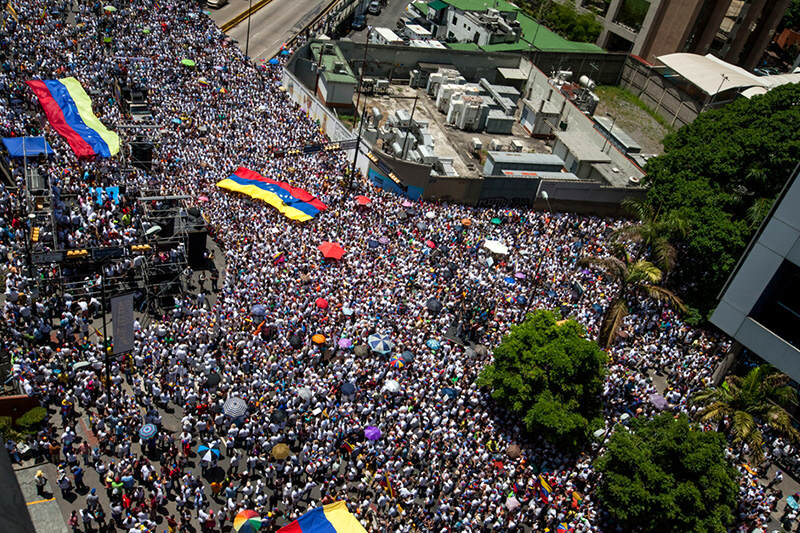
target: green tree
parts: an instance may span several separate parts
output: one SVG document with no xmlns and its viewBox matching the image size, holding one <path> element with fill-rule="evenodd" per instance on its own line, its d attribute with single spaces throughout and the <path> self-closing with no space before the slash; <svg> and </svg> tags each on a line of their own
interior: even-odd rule
<svg viewBox="0 0 800 533">
<path fill-rule="evenodd" d="M 627 239 L 639 243 L 636 259 L 640 259 L 643 253 L 647 253 L 655 264 L 664 272 L 670 271 L 675 265 L 677 253 L 671 241 L 678 238 L 686 236 L 688 229 L 686 221 L 673 212 L 664 215 L 655 210 L 648 202 L 641 200 L 627 200 L 622 203 L 624 208 L 638 219 L 638 223 L 625 226 L 616 231 L 614 236 L 619 239 Z"/>
<path fill-rule="evenodd" d="M 671 291 L 658 285 L 661 281 L 663 275 L 661 270 L 651 262 L 639 259 L 632 260 L 624 249 L 620 246 L 616 251 L 616 256 L 600 257 L 593 256 L 582 258 L 578 264 L 597 267 L 603 270 L 617 286 L 616 294 L 611 298 L 603 318 L 598 335 L 598 343 L 606 349 L 610 348 L 616 336 L 624 318 L 629 312 L 627 301 L 638 294 L 644 294 L 655 299 L 667 301 L 684 311 L 686 309 L 680 298 Z"/>
<path fill-rule="evenodd" d="M 781 190 L 800 156 L 800 138 L 797 134 L 800 118 L 800 84 L 788 84 L 751 99 L 741 98 L 722 108 L 704 112 L 692 123 L 669 135 L 664 140 L 665 153 L 649 160 L 646 169 L 647 200 L 654 211 L 684 219 L 688 226 L 688 235 L 677 243 L 679 268 L 671 277 L 671 281 L 681 288 L 681 295 L 688 303 L 706 314 L 717 298 L 719 292 L 754 232 L 751 220 L 764 209 L 751 211 L 751 207 L 761 199 L 773 200 Z"/>
<path fill-rule="evenodd" d="M 784 28 L 787 28 L 796 30 L 800 30 L 800 0 L 791 0 L 786 12 L 778 26 L 778 31 L 780 31 Z"/>
<path fill-rule="evenodd" d="M 634 419 L 630 431 L 619 427 L 609 440 L 606 451 L 595 463 L 601 475 L 598 486 L 598 498 L 627 531 L 664 532 L 723 532 L 733 522 L 738 490 L 736 470 L 726 461 L 724 454 L 726 443 L 723 435 L 714 431 L 703 431 L 691 425 L 684 414 L 675 419 L 671 413 L 663 413 L 652 419 Z"/>
<path fill-rule="evenodd" d="M 792 426 L 790 416 L 784 408 L 797 399 L 796 392 L 788 384 L 790 378 L 770 365 L 765 364 L 752 369 L 745 377 L 731 375 L 727 376 L 723 386 L 708 388 L 694 395 L 691 401 L 703 407 L 697 414 L 702 422 L 713 421 L 721 425 L 724 418 L 728 420 L 726 430 L 736 444 L 747 444 L 752 457 L 757 464 L 763 460 L 763 438 L 758 424 L 765 424 L 781 434 L 795 441 L 800 440 L 800 433 Z"/>
<path fill-rule="evenodd" d="M 596 343 L 586 338 L 584 327 L 572 320 L 558 322 L 552 311 L 540 310 L 527 316 L 525 321 L 514 327 L 495 350 L 493 363 L 484 368 L 478 379 L 479 386 L 489 387 L 493 398 L 512 412 L 520 416 L 527 430 L 561 446 L 578 448 L 602 422 L 602 394 L 607 356 Z"/>
</svg>

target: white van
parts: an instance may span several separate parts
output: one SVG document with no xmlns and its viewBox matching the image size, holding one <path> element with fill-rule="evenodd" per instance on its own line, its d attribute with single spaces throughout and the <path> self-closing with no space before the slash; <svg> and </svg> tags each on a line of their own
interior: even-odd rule
<svg viewBox="0 0 800 533">
<path fill-rule="evenodd" d="M 206 0 L 206 4 L 208 8 L 218 9 L 226 5 L 228 0 Z"/>
</svg>

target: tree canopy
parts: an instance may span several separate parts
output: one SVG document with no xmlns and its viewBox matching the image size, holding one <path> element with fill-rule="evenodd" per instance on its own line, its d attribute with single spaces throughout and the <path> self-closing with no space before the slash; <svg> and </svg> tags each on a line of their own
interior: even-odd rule
<svg viewBox="0 0 800 533">
<path fill-rule="evenodd" d="M 800 119 L 800 84 L 788 84 L 751 99 L 741 98 L 722 108 L 702 113 L 694 122 L 667 136 L 664 140 L 665 153 L 649 161 L 647 165 L 648 200 L 654 211 L 683 219 L 688 226 L 688 236 L 678 242 L 680 268 L 674 274 L 673 281 L 681 286 L 685 302 L 707 312 L 757 227 L 752 217 L 764 216 L 766 210 L 762 208 L 776 198 L 800 157 L 800 137 L 796 134 Z"/>
<path fill-rule="evenodd" d="M 675 418 L 669 413 L 664 413 L 652 419 L 634 419 L 630 430 L 618 429 L 609 440 L 606 451 L 595 463 L 601 475 L 598 490 L 598 496 L 607 509 L 626 529 L 659 532 L 726 532 L 726 526 L 733 522 L 738 490 L 737 481 L 738 473 L 724 458 L 726 441 L 722 434 L 712 431 L 703 431 L 691 425 L 685 415 Z"/>
<path fill-rule="evenodd" d="M 593 430 L 601 425 L 603 379 L 607 357 L 596 343 L 586 338 L 583 326 L 572 320 L 558 322 L 554 312 L 541 310 L 528 316 L 524 322 L 514 327 L 495 350 L 493 363 L 484 368 L 478 379 L 478 385 L 492 388 L 492 396 L 496 401 L 521 417 L 527 430 L 562 446 L 577 448 Z"/>
</svg>

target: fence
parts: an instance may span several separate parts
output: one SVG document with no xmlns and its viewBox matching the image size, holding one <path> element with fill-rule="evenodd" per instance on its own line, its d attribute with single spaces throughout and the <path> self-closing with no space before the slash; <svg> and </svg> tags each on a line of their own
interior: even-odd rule
<svg viewBox="0 0 800 533">
<path fill-rule="evenodd" d="M 704 103 L 702 96 L 690 94 L 664 76 L 664 67 L 655 67 L 634 56 L 629 56 L 624 65 L 619 85 L 629 90 L 635 94 L 650 108 L 661 116 L 677 129 L 682 126 L 693 122 L 702 110 Z"/>
</svg>

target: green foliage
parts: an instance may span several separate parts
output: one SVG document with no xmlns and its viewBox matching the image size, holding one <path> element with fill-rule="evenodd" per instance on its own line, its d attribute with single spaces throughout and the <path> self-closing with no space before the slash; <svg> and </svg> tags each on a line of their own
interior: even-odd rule
<svg viewBox="0 0 800 533">
<path fill-rule="evenodd" d="M 769 365 L 765 364 L 751 370 L 745 377 L 730 375 L 726 377 L 725 386 L 708 388 L 694 395 L 691 401 L 703 407 L 697 414 L 702 422 L 714 421 L 719 423 L 724 419 L 731 421 L 727 429 L 735 444 L 747 444 L 756 463 L 760 463 L 763 458 L 763 438 L 758 424 L 767 424 L 776 432 L 796 442 L 800 440 L 800 433 L 793 427 L 790 416 L 784 407 L 796 402 L 797 394 L 788 384 L 790 378 Z"/>
<path fill-rule="evenodd" d="M 528 316 L 524 322 L 514 327 L 494 352 L 494 362 L 483 369 L 478 379 L 478 385 L 492 388 L 492 397 L 502 405 L 521 417 L 527 430 L 561 446 L 578 448 L 601 423 L 603 378 L 607 356 L 593 341 L 586 339 L 583 327 L 573 320 L 557 323 L 556 315 L 550 311 L 541 310 Z"/>
<path fill-rule="evenodd" d="M 784 16 L 779 24 L 779 31 L 786 27 L 794 30 L 800 30 L 800 0 L 791 0 L 791 1 Z"/>
<path fill-rule="evenodd" d="M 25 430 L 31 430 L 43 422 L 47 415 L 47 410 L 43 407 L 34 407 L 26 412 L 16 420 L 16 425 Z"/>
<path fill-rule="evenodd" d="M 647 0 L 623 0 L 616 16 L 616 21 L 638 30 L 639 30 L 650 7 L 650 2 Z"/>
<path fill-rule="evenodd" d="M 665 153 L 649 161 L 647 165 L 648 201 L 655 211 L 676 216 L 686 221 L 689 227 L 688 235 L 678 247 L 680 267 L 671 280 L 681 287 L 684 300 L 706 314 L 717 299 L 717 295 L 754 232 L 751 221 L 764 210 L 751 208 L 755 203 L 773 200 L 785 184 L 800 155 L 800 138 L 796 133 L 800 118 L 800 84 L 788 84 L 751 99 L 740 98 L 726 107 L 702 113 L 693 123 L 664 138 Z"/>
<path fill-rule="evenodd" d="M 558 34 L 571 41 L 584 42 L 595 42 L 602 31 L 602 26 L 592 13 L 578 13 L 574 6 L 567 3 L 563 4 L 549 0 L 533 0 L 522 4 L 523 10 L 533 18 Z"/>
<path fill-rule="evenodd" d="M 598 496 L 607 509 L 627 531 L 664 532 L 724 532 L 733 521 L 738 489 L 737 482 L 738 473 L 724 458 L 726 442 L 722 435 L 713 431 L 702 431 L 691 425 L 685 415 L 675 418 L 668 412 L 651 419 L 634 419 L 630 431 L 618 428 L 609 440 L 606 451 L 595 463 L 602 476 L 598 488 Z"/>
</svg>

